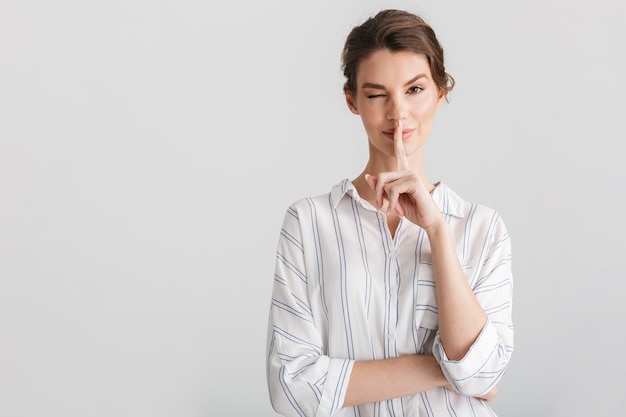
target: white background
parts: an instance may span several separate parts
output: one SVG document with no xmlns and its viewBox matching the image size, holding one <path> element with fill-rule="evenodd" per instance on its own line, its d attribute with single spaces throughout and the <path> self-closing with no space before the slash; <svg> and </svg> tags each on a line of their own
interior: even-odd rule
<svg viewBox="0 0 626 417">
<path fill-rule="evenodd" d="M 345 108 L 339 54 L 348 30 L 382 8 L 401 7 L 420 14 L 434 27 L 445 49 L 448 70 L 458 81 L 449 104 L 442 106 L 425 156 L 430 179 L 444 181 L 464 197 L 498 209 L 512 234 L 514 252 L 516 351 L 493 408 L 502 416 L 621 416 L 623 403 L 624 287 L 626 184 L 624 129 L 626 9 L 621 1 L 572 2 L 564 0 L 494 1 L 257 1 L 135 0 L 85 1 L 1 0 L 0 5 L 0 416 L 272 416 L 265 380 L 265 339 L 276 243 L 284 211 L 295 199 L 326 192 L 343 178 L 354 178 L 365 164 L 367 145 L 360 121 Z"/>
</svg>

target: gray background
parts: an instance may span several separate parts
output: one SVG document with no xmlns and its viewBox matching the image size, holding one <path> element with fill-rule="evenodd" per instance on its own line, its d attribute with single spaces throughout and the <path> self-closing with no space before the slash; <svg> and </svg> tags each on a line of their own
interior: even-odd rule
<svg viewBox="0 0 626 417">
<path fill-rule="evenodd" d="M 427 170 L 432 180 L 443 180 L 466 198 L 497 208 L 507 223 L 514 246 L 516 351 L 493 408 L 502 416 L 619 416 L 623 401 L 624 286 L 624 145 L 625 3 L 616 0 L 503 2 L 499 1 L 234 1 L 220 3 L 186 0 L 41 1 L 0 1 L 0 416 L 271 416 L 265 380 L 265 334 L 278 232 L 285 209 L 295 199 L 324 192 L 344 177 L 354 178 L 365 164 L 367 146 L 360 120 L 348 111 L 343 100 L 339 56 L 347 31 L 381 8 L 400 7 L 422 14 L 435 28 L 447 54 L 447 67 L 458 82 L 450 103 L 442 107 L 427 149 Z"/>
</svg>

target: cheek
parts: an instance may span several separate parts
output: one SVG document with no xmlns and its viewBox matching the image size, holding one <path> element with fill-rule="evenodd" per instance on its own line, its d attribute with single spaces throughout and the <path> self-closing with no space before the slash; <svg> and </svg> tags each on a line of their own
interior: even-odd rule
<svg viewBox="0 0 626 417">
<path fill-rule="evenodd" d="M 417 104 L 414 108 L 414 113 L 418 119 L 428 119 L 433 118 L 436 112 L 437 108 L 437 102 L 429 100 L 427 101 L 423 101 Z"/>
<path fill-rule="evenodd" d="M 381 112 L 374 108 L 370 106 L 362 108 L 361 114 L 361 118 L 365 126 L 375 126 L 380 123 L 381 119 L 382 119 Z"/>
</svg>

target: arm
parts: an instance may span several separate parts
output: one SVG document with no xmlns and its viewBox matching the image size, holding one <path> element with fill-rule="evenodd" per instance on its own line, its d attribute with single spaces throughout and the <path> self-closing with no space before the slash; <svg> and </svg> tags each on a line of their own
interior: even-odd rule
<svg viewBox="0 0 626 417">
<path fill-rule="evenodd" d="M 382 173 L 377 177 L 365 176 L 376 195 L 377 206 L 385 199 L 388 200 L 388 212 L 395 212 L 421 227 L 427 232 L 431 248 L 439 312 L 439 328 L 441 341 L 449 358 L 453 360 L 459 360 L 466 354 L 484 326 L 487 319 L 485 312 L 470 289 L 458 258 L 448 224 L 421 179 L 411 168 L 405 152 L 402 137 L 402 123 L 398 122 L 394 135 L 394 148 L 397 164 L 397 171 Z"/>
<path fill-rule="evenodd" d="M 511 269 L 511 247 L 508 233 L 500 217 L 494 212 L 488 209 L 478 207 L 481 212 L 482 222 L 471 226 L 480 237 L 481 242 L 473 242 L 480 245 L 480 256 L 475 265 L 466 287 L 471 288 L 471 294 L 486 314 L 487 320 L 470 346 L 461 357 L 451 357 L 448 346 L 444 344 L 444 334 L 440 324 L 440 333 L 435 337 L 433 352 L 441 366 L 444 373 L 456 390 L 467 395 L 481 396 L 488 391 L 494 388 L 504 373 L 510 360 L 513 349 L 512 297 L 513 283 Z M 446 294 L 437 290 L 437 295 L 440 305 L 450 299 L 454 292 Z M 454 312 L 451 308 L 447 319 L 455 320 Z M 436 285 L 445 280 L 438 281 L 441 277 L 435 277 Z M 483 229 L 482 233 L 477 233 L 478 229 Z M 448 342 L 454 339 L 447 338 Z"/>
<path fill-rule="evenodd" d="M 397 204 L 398 213 L 425 229 L 430 239 L 433 268 L 439 313 L 439 329 L 433 345 L 433 353 L 454 390 L 465 395 L 480 397 L 494 389 L 505 371 L 513 350 L 512 297 L 511 251 L 509 237 L 502 221 L 494 211 L 491 216 L 491 222 L 474 227 L 487 227 L 486 235 L 484 252 L 475 266 L 475 276 L 470 284 L 461 267 L 447 223 L 443 222 L 439 209 L 414 172 L 405 171 L 379 174 L 377 178 L 369 177 L 373 188 L 380 189 L 379 199 L 388 198 L 390 206 Z M 489 213 L 483 213 L 483 218 L 489 217 Z"/>
<path fill-rule="evenodd" d="M 272 406 L 280 414 L 286 416 L 329 416 L 342 406 L 353 362 L 346 359 L 330 358 L 326 353 L 326 346 L 315 321 L 309 293 L 308 280 L 304 257 L 303 240 L 297 207 L 292 207 L 286 212 L 277 249 L 275 272 L 268 326 L 267 345 L 267 373 L 269 393 Z"/>
<path fill-rule="evenodd" d="M 344 402 L 344 406 L 356 405 L 380 401 L 419 393 L 435 387 L 442 386 L 450 387 L 438 363 L 432 355 L 410 355 L 396 358 L 370 361 L 359 361 L 354 364 Z"/>
<path fill-rule="evenodd" d="M 487 315 L 470 288 L 461 266 L 447 222 L 441 217 L 440 221 L 427 230 L 428 236 L 430 241 L 439 315 L 439 336 L 448 360 L 459 361 L 465 356 L 481 332 L 487 320 Z"/>
<path fill-rule="evenodd" d="M 462 394 L 481 397 L 495 388 L 507 365 L 513 349 L 513 327 L 511 318 L 512 278 L 510 267 L 510 242 L 504 224 L 496 213 L 492 214 L 491 223 L 480 227 L 488 227 L 484 250 L 477 265 L 478 273 L 470 285 L 461 267 L 448 224 L 419 176 L 411 169 L 403 149 L 401 124 L 397 126 L 395 138 L 395 152 L 398 165 L 397 171 L 381 173 L 377 176 L 366 176 L 368 183 L 375 192 L 377 202 L 388 201 L 388 212 L 394 211 L 427 231 L 431 246 L 439 312 L 439 329 L 432 351 L 453 388 Z"/>
<path fill-rule="evenodd" d="M 479 348 L 479 343 L 491 351 L 492 343 L 486 338 L 482 338 L 480 342 L 476 343 L 487 322 L 487 315 L 469 286 L 466 278 L 460 267 L 457 255 L 453 252 L 453 259 L 459 267 L 460 275 L 450 275 L 460 281 L 450 283 L 449 293 L 437 297 L 441 299 L 458 297 L 459 309 L 451 309 L 450 314 L 446 317 L 447 323 L 439 323 L 449 332 L 458 332 L 460 335 L 452 334 L 454 342 L 461 344 L 463 349 L 458 360 L 445 355 L 438 355 L 442 364 L 451 369 L 450 376 L 446 378 L 438 361 L 431 355 L 411 355 L 398 358 L 372 361 L 358 361 L 354 363 L 345 397 L 344 406 L 356 405 L 416 394 L 437 387 L 443 387 L 476 397 L 484 401 L 490 401 L 494 399 L 498 389 L 497 384 L 501 376 L 500 369 L 503 356 L 506 364 L 510 355 L 506 354 L 499 357 L 493 355 L 490 361 L 476 374 L 478 378 L 457 377 L 463 375 L 464 369 L 476 369 L 472 364 L 478 360 L 462 361 L 471 347 L 476 347 L 478 355 L 488 350 Z M 466 326 L 462 323 L 455 323 L 470 307 L 475 309 L 479 322 L 466 321 L 468 327 L 474 324 L 474 332 L 463 332 L 467 329 L 456 329 L 454 325 Z M 490 365 L 495 365 L 498 371 L 488 377 Z M 440 259 L 433 255 L 433 263 L 446 262 L 447 258 Z M 449 273 L 445 267 L 442 271 L 434 273 Z M 495 297 L 503 301 L 507 297 Z M 447 380 L 455 383 L 455 389 Z M 455 371 L 455 367 L 461 369 L 460 373 Z M 489 282 L 484 282 L 485 286 L 491 286 Z M 462 302 L 470 303 L 466 308 Z M 439 308 L 441 318 L 441 301 Z M 445 255 L 451 255 L 446 250 Z M 453 324 L 447 328 L 446 324 Z"/>
</svg>

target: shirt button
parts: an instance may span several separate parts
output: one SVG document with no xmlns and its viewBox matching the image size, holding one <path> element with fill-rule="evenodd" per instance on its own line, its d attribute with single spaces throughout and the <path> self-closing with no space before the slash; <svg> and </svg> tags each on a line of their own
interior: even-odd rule
<svg viewBox="0 0 626 417">
<path fill-rule="evenodd" d="M 388 257 L 392 259 L 396 259 L 397 254 L 396 253 L 395 251 L 392 251 L 388 252 Z"/>
<path fill-rule="evenodd" d="M 394 339 L 395 336 L 394 333 L 389 333 L 388 332 L 387 337 L 389 340 Z"/>
</svg>

